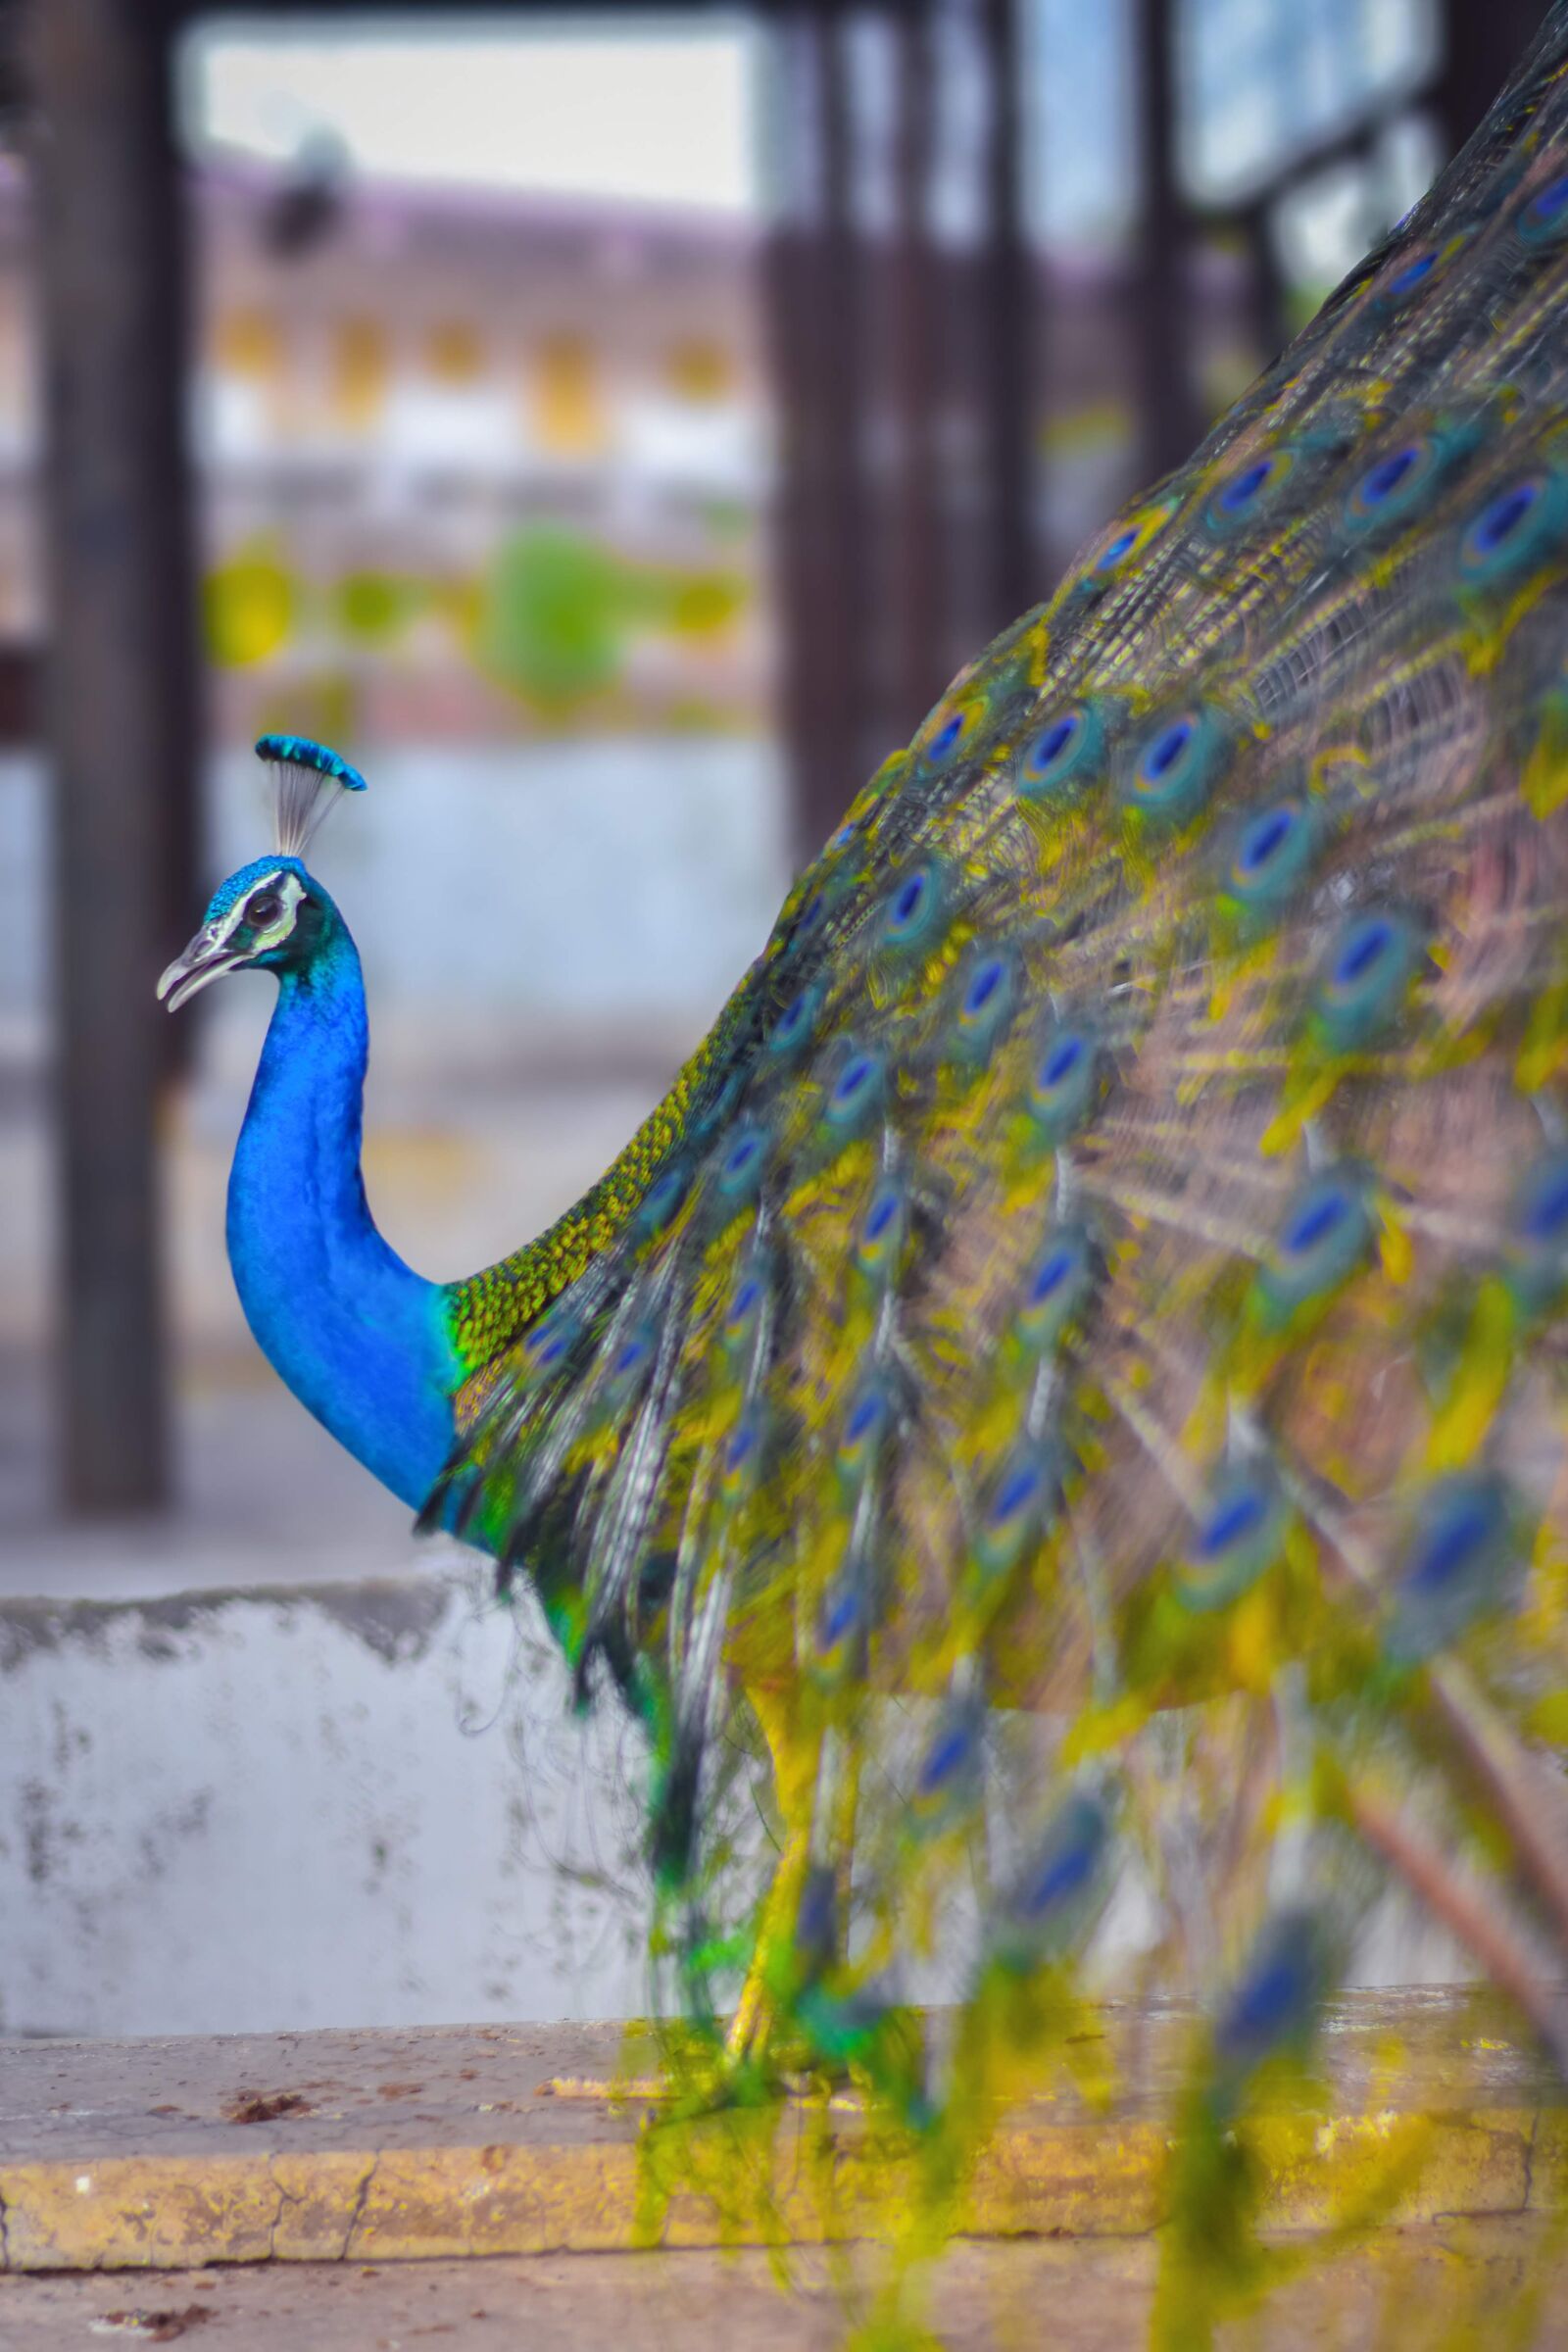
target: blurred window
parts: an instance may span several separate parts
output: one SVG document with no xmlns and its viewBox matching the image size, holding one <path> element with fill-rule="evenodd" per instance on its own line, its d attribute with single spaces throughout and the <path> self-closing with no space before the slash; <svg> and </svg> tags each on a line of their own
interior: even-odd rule
<svg viewBox="0 0 1568 2352">
<path fill-rule="evenodd" d="M 677 344 L 669 356 L 668 374 L 671 387 L 682 399 L 696 403 L 712 403 L 723 399 L 734 390 L 735 370 L 731 356 L 719 343 L 692 338 Z"/>
<path fill-rule="evenodd" d="M 275 322 L 267 313 L 254 309 L 241 309 L 227 313 L 219 318 L 215 340 L 215 358 L 218 368 L 258 384 L 275 388 L 282 375 L 282 342 Z"/>
<path fill-rule="evenodd" d="M 333 340 L 331 374 L 332 407 L 336 421 L 354 433 L 370 431 L 380 417 L 386 400 L 389 372 L 389 355 L 386 331 L 377 319 L 351 316 L 337 322 Z"/>
<path fill-rule="evenodd" d="M 576 334 L 559 334 L 546 339 L 538 348 L 533 370 L 532 393 L 533 427 L 538 444 L 552 455 L 568 457 L 591 456 L 602 450 L 608 437 L 596 357 L 587 339 Z"/>
<path fill-rule="evenodd" d="M 477 330 L 466 322 L 444 321 L 435 326 L 428 337 L 426 356 L 429 372 L 439 382 L 449 387 L 459 387 L 472 384 L 483 372 L 483 346 Z"/>
<path fill-rule="evenodd" d="M 1336 135 L 1367 112 L 1371 104 L 1413 88 L 1432 70 L 1438 35 L 1434 0 L 1186 0 L 1181 19 L 1183 53 L 1182 169 L 1192 194 L 1205 203 L 1233 201 L 1252 187 L 1277 177 L 1283 164 Z"/>
</svg>

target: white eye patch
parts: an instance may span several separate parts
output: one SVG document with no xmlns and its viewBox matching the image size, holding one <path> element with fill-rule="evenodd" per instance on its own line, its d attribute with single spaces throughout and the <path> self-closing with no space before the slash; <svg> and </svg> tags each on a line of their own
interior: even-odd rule
<svg viewBox="0 0 1568 2352">
<path fill-rule="evenodd" d="M 209 936 L 214 950 L 220 952 L 242 925 L 253 928 L 258 948 L 278 945 L 294 928 L 298 907 L 307 893 L 296 875 L 284 868 L 272 874 L 262 878 L 225 914 L 219 923 L 210 928 Z M 268 917 L 264 904 L 270 898 L 278 902 L 277 909 Z M 260 901 L 265 910 L 260 917 L 255 910 Z"/>
</svg>

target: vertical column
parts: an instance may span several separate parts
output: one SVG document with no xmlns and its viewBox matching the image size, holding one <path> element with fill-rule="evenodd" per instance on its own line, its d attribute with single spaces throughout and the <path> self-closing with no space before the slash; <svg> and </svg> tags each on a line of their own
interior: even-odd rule
<svg viewBox="0 0 1568 2352">
<path fill-rule="evenodd" d="M 985 241 L 981 252 L 979 323 L 984 355 L 980 517 L 989 633 L 1004 627 L 1039 599 L 1044 587 L 1035 543 L 1035 461 L 1037 284 L 1031 262 L 1024 218 L 1022 173 L 1025 68 L 1019 32 L 1019 0 L 980 0 L 979 24 L 988 115 Z"/>
<path fill-rule="evenodd" d="M 893 211 L 889 279 L 889 422 L 888 543 L 890 744 L 911 730 L 946 683 L 943 659 L 941 536 L 937 501 L 936 397 L 938 373 L 938 289 L 932 234 L 933 72 L 928 16 L 920 6 L 894 9 L 889 24 L 893 61 Z"/>
<path fill-rule="evenodd" d="M 860 403 L 857 376 L 855 234 L 850 206 L 851 116 L 841 12 L 835 0 L 795 0 L 774 16 L 776 108 L 773 125 L 776 219 L 766 264 L 775 371 L 780 400 L 781 479 L 777 528 L 784 627 L 784 710 L 800 850 L 809 856 L 835 824 L 860 783 L 860 728 L 868 626 L 862 594 Z"/>
<path fill-rule="evenodd" d="M 1176 96 L 1175 46 L 1176 0 L 1132 0 L 1131 24 L 1138 79 L 1138 159 L 1140 205 L 1133 286 L 1134 385 L 1141 482 L 1148 483 L 1186 461 L 1199 439 L 1200 420 L 1193 395 L 1186 311 L 1185 236 L 1175 164 Z"/>
<path fill-rule="evenodd" d="M 178 328 L 179 247 L 163 12 L 138 0 L 33 0 L 28 32 L 41 129 L 35 157 L 47 446 L 44 503 L 51 618 L 45 720 L 53 792 L 60 1298 L 60 1390 L 64 1496 L 80 1512 L 150 1507 L 168 1498 L 168 1411 L 154 1123 L 164 1037 L 151 990 L 159 967 L 193 918 L 188 900 L 171 933 L 171 878 L 187 879 L 191 729 L 182 413 L 184 374 Z"/>
</svg>

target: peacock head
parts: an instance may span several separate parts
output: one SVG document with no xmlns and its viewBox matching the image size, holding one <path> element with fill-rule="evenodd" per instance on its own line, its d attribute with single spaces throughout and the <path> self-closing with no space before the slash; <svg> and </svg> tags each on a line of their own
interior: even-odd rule
<svg viewBox="0 0 1568 2352">
<path fill-rule="evenodd" d="M 173 1011 L 217 978 L 243 967 L 282 972 L 307 968 L 338 920 L 334 904 L 303 863 L 303 851 L 342 791 L 365 791 L 365 778 L 335 752 L 300 736 L 268 734 L 256 744 L 257 755 L 274 770 L 277 854 L 249 862 L 226 878 L 210 901 L 200 929 L 160 977 L 156 994 Z"/>
</svg>

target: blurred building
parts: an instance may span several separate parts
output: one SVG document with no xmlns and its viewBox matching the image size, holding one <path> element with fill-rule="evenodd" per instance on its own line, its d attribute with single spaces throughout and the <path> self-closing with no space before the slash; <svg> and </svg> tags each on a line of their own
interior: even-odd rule
<svg viewBox="0 0 1568 2352">
<path fill-rule="evenodd" d="M 205 498 L 207 638 L 220 677 L 215 715 L 225 739 L 301 712 L 301 694 L 351 740 L 493 738 L 529 730 L 760 726 L 767 701 L 762 535 L 770 465 L 754 232 L 746 221 L 631 206 L 302 177 L 239 166 L 204 170 L 197 182 L 202 335 L 196 417 Z"/>
</svg>

